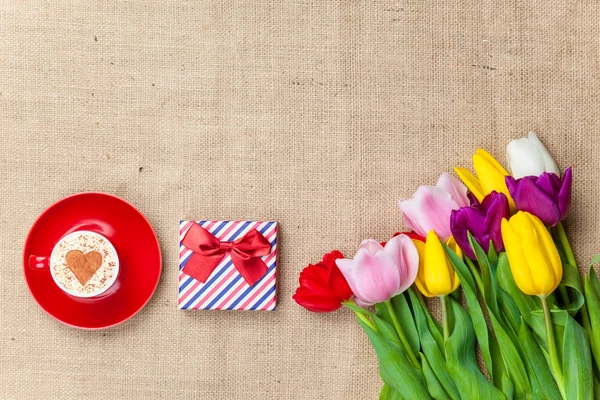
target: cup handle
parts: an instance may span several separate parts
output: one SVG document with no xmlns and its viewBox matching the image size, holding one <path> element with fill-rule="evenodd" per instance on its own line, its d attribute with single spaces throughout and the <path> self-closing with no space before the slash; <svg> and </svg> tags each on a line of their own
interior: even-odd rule
<svg viewBox="0 0 600 400">
<path fill-rule="evenodd" d="M 40 270 L 49 268 L 49 263 L 50 257 L 42 256 L 30 255 L 29 260 L 29 269 Z"/>
</svg>

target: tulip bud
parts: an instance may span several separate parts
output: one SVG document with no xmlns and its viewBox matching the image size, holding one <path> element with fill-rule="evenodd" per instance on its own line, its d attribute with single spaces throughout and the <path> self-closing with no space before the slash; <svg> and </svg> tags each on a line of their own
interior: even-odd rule
<svg viewBox="0 0 600 400">
<path fill-rule="evenodd" d="M 473 156 L 473 165 L 477 175 L 477 178 L 469 171 L 464 168 L 456 167 L 455 170 L 460 178 L 480 203 L 487 195 L 494 191 L 505 194 L 508 200 L 511 213 L 516 211 L 516 206 L 509 192 L 504 178 L 509 175 L 508 173 L 496 159 L 486 151 L 479 148 Z"/>
<path fill-rule="evenodd" d="M 560 172 L 555 162 L 547 150 L 534 132 L 530 132 L 527 138 L 522 138 L 511 141 L 507 146 L 507 159 L 513 178 L 518 179 L 527 176 L 540 176 L 543 172 L 553 173 L 560 176 Z"/>
<path fill-rule="evenodd" d="M 412 241 L 408 236 L 401 234 L 392 238 L 383 246 L 379 242 L 372 239 L 364 240 L 353 259 L 338 258 L 335 262 L 347 281 L 355 296 L 355 302 L 360 306 L 366 306 L 378 303 L 384 302 L 408 289 L 413 283 L 417 274 L 419 262 L 419 256 Z"/>
<path fill-rule="evenodd" d="M 520 211 L 509 219 L 502 219 L 502 236 L 514 281 L 524 294 L 541 296 L 551 294 L 559 284 L 562 278 L 562 263 L 557 249 L 549 232 L 540 219 L 529 213 Z"/>
<path fill-rule="evenodd" d="M 343 258 L 343 254 L 336 250 L 329 253 L 324 256 L 322 261 L 316 264 L 309 264 L 300 274 L 299 281 L 300 285 L 292 297 L 298 304 L 310 311 L 317 312 L 331 312 L 337 310 L 342 306 L 342 302 L 350 299 L 353 294 L 347 282 L 339 269 L 335 263 L 337 259 Z"/>
<path fill-rule="evenodd" d="M 474 260 L 476 257 L 469 241 L 469 231 L 475 240 L 483 249 L 488 254 L 491 241 L 496 252 L 500 252 L 504 249 L 502 240 L 501 229 L 501 219 L 509 217 L 509 207 L 507 199 L 503 193 L 493 192 L 486 196 L 481 204 L 475 204 L 469 207 L 464 207 L 458 210 L 453 210 L 451 216 L 451 228 L 453 236 L 468 257 Z"/>
<path fill-rule="evenodd" d="M 442 239 L 447 240 L 452 234 L 450 230 L 450 216 L 452 211 L 469 205 L 469 200 L 467 196 L 467 188 L 457 179 L 444 172 L 435 186 L 420 186 L 411 199 L 400 200 L 399 205 L 404 217 L 405 224 L 411 229 L 421 236 L 426 236 L 429 230 L 434 230 Z"/>
<path fill-rule="evenodd" d="M 427 235 L 426 242 L 424 243 L 418 240 L 413 240 L 419 254 L 419 269 L 415 283 L 420 292 L 428 297 L 441 296 L 451 293 L 457 289 L 460 283 L 458 276 L 444 249 L 443 245 L 435 231 L 431 230 Z M 462 258 L 462 251 L 451 236 L 446 243 L 458 256 Z"/>
<path fill-rule="evenodd" d="M 518 179 L 508 176 L 506 179 L 507 186 L 519 210 L 528 212 L 540 218 L 546 226 L 554 227 L 566 217 L 570 205 L 572 185 L 572 169 L 570 166 L 565 172 L 562 181 L 557 174 L 544 172 L 539 177 L 529 176 Z"/>
</svg>

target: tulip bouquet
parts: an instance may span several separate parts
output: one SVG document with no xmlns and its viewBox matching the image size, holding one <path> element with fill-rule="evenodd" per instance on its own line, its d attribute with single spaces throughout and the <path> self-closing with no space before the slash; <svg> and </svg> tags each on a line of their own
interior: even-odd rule
<svg viewBox="0 0 600 400">
<path fill-rule="evenodd" d="M 421 186 L 410 199 L 401 200 L 399 204 L 408 232 L 396 233 L 387 243 L 369 239 L 362 242 L 353 258 L 346 258 L 338 251 L 327 253 L 319 263 L 307 266 L 300 274 L 299 286 L 293 297 L 298 304 L 313 312 L 333 312 L 344 306 L 352 311 L 371 342 L 378 357 L 380 374 L 384 383 L 380 399 L 600 399 L 600 283 L 592 266 L 600 260 L 597 255 L 582 281 L 574 255 L 562 224 L 567 214 L 571 199 L 572 171 L 570 167 L 562 174 L 546 149 L 533 132 L 528 137 L 512 141 L 507 147 L 509 172 L 485 150 L 478 149 L 472 158 L 475 175 L 465 168 L 455 168 L 458 179 L 444 172 L 435 186 Z M 429 310 L 441 309 L 441 318 L 435 318 Z"/>
</svg>

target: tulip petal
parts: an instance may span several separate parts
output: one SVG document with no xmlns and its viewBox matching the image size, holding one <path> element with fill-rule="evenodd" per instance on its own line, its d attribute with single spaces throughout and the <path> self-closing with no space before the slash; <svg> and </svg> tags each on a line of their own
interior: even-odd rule
<svg viewBox="0 0 600 400">
<path fill-rule="evenodd" d="M 479 148 L 476 151 L 473 157 L 474 166 L 479 177 L 481 179 L 479 172 L 475 166 L 475 158 L 479 159 L 484 162 L 478 162 L 478 164 L 486 164 L 486 169 L 489 168 L 493 169 L 495 172 L 503 176 L 510 175 L 504 168 L 490 153 L 483 149 Z"/>
<path fill-rule="evenodd" d="M 364 308 L 367 307 L 368 307 L 373 305 L 377 303 L 374 303 L 366 302 L 357 297 L 356 296 L 354 300 L 357 305 Z"/>
<path fill-rule="evenodd" d="M 488 194 L 494 191 L 504 193 L 507 197 L 511 211 L 516 211 L 515 203 L 511 197 L 504 178 L 509 174 L 489 153 L 482 149 L 478 149 L 473 156 L 473 165 L 484 193 Z"/>
<path fill-rule="evenodd" d="M 446 173 L 442 173 L 436 185 L 438 187 L 449 193 L 458 206 L 459 207 L 464 207 L 469 206 L 469 199 L 467 195 L 468 190 L 466 186 L 461 182 L 457 179 Z"/>
<path fill-rule="evenodd" d="M 323 294 L 317 294 L 304 287 L 299 287 L 291 298 L 299 304 L 310 311 L 317 312 L 331 312 L 341 308 L 341 302 L 332 296 Z"/>
<path fill-rule="evenodd" d="M 462 250 L 456 241 L 454 237 L 450 237 L 446 242 L 446 244 L 450 249 L 456 253 L 458 257 L 462 259 L 463 257 L 463 252 Z"/>
<path fill-rule="evenodd" d="M 502 220 L 502 235 L 512 274 L 516 284 L 523 293 L 530 295 L 536 295 L 529 266 L 525 257 L 522 245 L 522 241 L 517 232 L 518 231 L 511 226 L 516 223 L 515 218 L 521 213 L 518 213 L 509 220 L 505 219 Z"/>
<path fill-rule="evenodd" d="M 367 239 L 362 241 L 359 247 L 359 249 L 365 249 L 370 255 L 374 256 L 375 254 L 383 249 L 383 247 L 380 242 L 373 239 Z"/>
<path fill-rule="evenodd" d="M 538 289 L 542 294 L 548 294 L 554 291 L 562 279 L 562 262 L 555 244 L 549 232 L 540 219 L 528 213 L 524 213 L 528 219 L 534 233 L 530 236 L 532 240 L 535 238 L 535 242 L 530 244 L 531 247 L 527 246 L 523 248 L 530 248 L 526 253 L 526 257 L 529 256 L 532 262 L 529 264 L 533 270 L 539 269 L 539 273 L 536 273 L 535 283 L 539 282 Z"/>
<path fill-rule="evenodd" d="M 338 250 L 334 250 L 329 253 L 325 254 L 323 257 L 323 263 L 329 270 L 333 267 L 337 267 L 335 263 L 335 260 L 340 258 L 344 258 L 343 254 L 339 251 Z"/>
<path fill-rule="evenodd" d="M 450 272 L 452 287 L 450 293 L 455 291 L 458 287 L 460 285 L 460 281 L 454 267 L 446 255 L 446 261 L 448 269 Z M 461 259 L 463 259 L 463 252 L 462 250 L 456 241 L 454 237 L 450 237 L 446 243 L 447 246 Z M 451 274 L 453 270 L 454 274 Z"/>
<path fill-rule="evenodd" d="M 546 148 L 534 132 L 529 132 L 528 137 L 529 142 L 535 147 L 543 160 L 544 164 L 544 171 L 553 173 L 560 177 L 560 172 L 554 160 Z"/>
<path fill-rule="evenodd" d="M 322 293 L 326 294 L 331 292 L 327 283 L 328 277 L 328 273 L 327 269 L 323 264 L 319 264 L 313 265 L 311 264 L 302 270 L 299 277 L 299 282 L 301 287 L 305 287 L 313 292 Z"/>
<path fill-rule="evenodd" d="M 548 226 L 554 226 L 560 219 L 560 210 L 552 197 L 534 183 L 532 179 L 527 178 L 523 178 L 516 181 L 510 176 L 506 177 L 507 185 L 511 187 L 512 193 L 519 210 L 533 214 L 537 216 Z"/>
<path fill-rule="evenodd" d="M 430 292 L 427 288 L 424 274 L 425 266 L 425 251 L 426 243 L 419 241 L 413 241 L 417 250 L 419 254 L 419 266 L 417 275 L 415 281 L 415 283 L 419 291 L 424 295 L 428 297 L 434 297 L 435 295 Z"/>
<path fill-rule="evenodd" d="M 476 238 L 481 238 L 485 233 L 485 214 L 480 210 L 474 207 L 465 207 L 453 212 L 451 218 L 451 227 L 453 236 L 460 246 L 471 259 L 475 259 L 475 258 L 468 239 L 468 231 Z"/>
<path fill-rule="evenodd" d="M 396 295 L 403 292 L 414 283 L 418 272 L 419 264 L 419 254 L 413 242 L 408 236 L 403 234 L 394 237 L 388 241 L 382 253 L 389 255 L 395 262 L 399 270 L 401 283 L 397 293 L 394 294 Z"/>
<path fill-rule="evenodd" d="M 445 239 L 451 236 L 450 225 L 450 215 L 452 210 L 458 208 L 458 206 L 449 193 L 440 188 L 433 186 L 421 186 L 417 190 L 412 198 L 400 201 L 400 207 L 405 219 L 405 223 L 418 234 L 422 236 L 426 236 L 429 230 L 435 230 L 438 235 Z"/>
<path fill-rule="evenodd" d="M 487 196 L 482 205 L 482 209 L 485 213 L 485 220 L 484 225 L 486 228 L 486 232 L 479 243 L 487 253 L 489 250 L 489 242 L 492 241 L 496 252 L 500 252 L 504 249 L 501 232 L 501 222 L 503 218 L 508 218 L 510 215 L 510 211 L 507 198 L 503 193 L 498 193 L 494 192 Z"/>
<path fill-rule="evenodd" d="M 392 297 L 398 290 L 401 284 L 399 271 L 392 257 L 381 252 L 374 256 L 370 254 L 366 249 L 360 248 L 355 256 L 353 260 L 343 259 L 338 259 L 336 262 L 341 271 L 344 275 L 356 298 L 363 302 L 372 304 L 385 301 Z"/>
<path fill-rule="evenodd" d="M 510 142 L 507 146 L 507 158 L 512 175 L 517 179 L 529 176 L 539 176 L 545 172 L 553 173 L 560 177 L 560 172 L 553 159 L 545 147 L 534 132 L 530 132 L 527 138 L 516 139 Z"/>
<path fill-rule="evenodd" d="M 464 168 L 458 167 L 453 168 L 457 174 L 462 181 L 468 188 L 478 201 L 481 202 L 485 196 L 483 189 L 479 181 L 471 172 Z"/>
<path fill-rule="evenodd" d="M 454 292 L 460 285 L 460 280 L 456 271 L 455 269 L 454 272 L 452 279 L 452 286 L 450 290 L 450 293 Z"/>
<path fill-rule="evenodd" d="M 557 201 L 561 216 L 561 220 L 565 218 L 568 212 L 571 200 L 572 186 L 572 167 L 568 167 L 564 174 L 561 188 L 559 192 Z"/>
<path fill-rule="evenodd" d="M 546 228 L 539 219 L 528 213 L 522 213 L 523 220 L 519 229 L 523 248 L 526 262 L 531 272 L 533 285 L 536 295 L 548 294 L 555 290 L 554 282 L 558 285 L 552 264 L 551 254 L 547 245 L 545 236 L 550 236 Z"/>
<path fill-rule="evenodd" d="M 537 179 L 530 177 L 524 178 L 534 182 L 540 189 L 553 198 L 557 197 L 559 191 L 561 187 L 561 180 L 556 174 L 543 172 Z"/>
<path fill-rule="evenodd" d="M 335 263 L 334 263 L 329 270 L 328 281 L 327 279 L 329 289 L 331 290 L 332 294 L 341 300 L 346 300 L 352 297 L 353 293 L 345 278 Z"/>
<path fill-rule="evenodd" d="M 511 141 L 507 146 L 507 157 L 512 176 L 518 179 L 527 176 L 538 176 L 545 171 L 545 163 L 543 158 L 538 149 L 533 146 L 527 138 L 521 138 Z"/>
<path fill-rule="evenodd" d="M 427 236 L 425 251 L 425 262 L 424 277 L 427 284 L 427 289 L 432 293 L 436 295 L 444 295 L 450 293 L 453 285 L 454 270 L 450 271 L 448 264 L 447 256 L 440 240 L 434 231 L 430 231 Z"/>
</svg>

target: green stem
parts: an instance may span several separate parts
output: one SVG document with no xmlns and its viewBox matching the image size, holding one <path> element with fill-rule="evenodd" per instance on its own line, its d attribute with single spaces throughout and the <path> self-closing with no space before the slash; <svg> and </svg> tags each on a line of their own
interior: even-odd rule
<svg viewBox="0 0 600 400">
<path fill-rule="evenodd" d="M 441 295 L 440 298 L 442 313 L 442 318 L 443 334 L 444 342 L 446 342 L 449 336 L 449 330 L 448 309 L 448 299 L 446 295 Z"/>
<path fill-rule="evenodd" d="M 564 400 L 567 400 L 564 385 L 564 379 L 560 361 L 558 356 L 554 331 L 551 314 L 547 299 L 547 295 L 541 295 L 539 297 L 541 301 L 544 315 L 544 319 L 546 327 L 547 343 L 550 368 L 559 389 Z"/>
<path fill-rule="evenodd" d="M 392 321 L 393 325 L 400 340 L 407 353 L 410 360 L 415 367 L 419 370 L 421 370 L 421 367 L 402 329 L 401 328 L 390 300 L 387 300 L 385 303 L 388 312 Z"/>
<path fill-rule="evenodd" d="M 556 227 L 556 231 L 558 235 L 561 244 L 565 253 L 565 255 L 569 264 L 577 269 L 577 264 L 571 247 L 562 223 L 559 222 Z"/>
<path fill-rule="evenodd" d="M 355 313 L 356 318 L 363 322 L 372 329 L 377 332 L 378 331 L 376 327 L 370 319 L 369 317 L 371 314 L 367 311 L 357 305 L 352 298 L 348 300 L 344 301 L 343 300 L 342 305 L 346 307 Z"/>
<path fill-rule="evenodd" d="M 483 297 L 484 294 L 484 288 L 483 281 L 479 272 L 476 266 L 472 260 L 465 256 L 464 259 L 472 274 L 476 282 L 476 284 Z"/>
<path fill-rule="evenodd" d="M 377 330 L 375 326 L 369 319 L 366 315 L 357 311 L 354 311 L 356 317 L 376 332 L 377 332 Z"/>
</svg>

